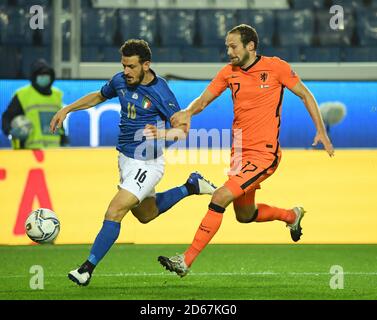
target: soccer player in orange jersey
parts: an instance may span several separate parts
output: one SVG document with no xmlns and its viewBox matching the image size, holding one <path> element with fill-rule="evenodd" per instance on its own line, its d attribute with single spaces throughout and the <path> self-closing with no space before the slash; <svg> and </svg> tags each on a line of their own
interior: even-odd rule
<svg viewBox="0 0 377 320">
<path fill-rule="evenodd" d="M 233 134 L 233 143 L 231 155 L 231 168 L 228 180 L 219 188 L 213 194 L 209 208 L 197 231 L 190 247 L 182 254 L 170 258 L 162 256 L 158 259 L 163 266 L 181 276 L 185 276 L 194 260 L 210 241 L 220 227 L 226 207 L 232 202 L 235 210 L 237 220 L 242 223 L 259 222 L 278 220 L 285 222 L 290 230 L 292 241 L 298 241 L 302 234 L 300 224 L 305 212 L 302 207 L 295 207 L 291 209 L 283 209 L 260 203 L 255 204 L 255 191 L 260 188 L 260 183 L 272 175 L 278 166 L 281 155 L 279 140 L 279 132 L 281 117 L 281 108 L 284 89 L 286 87 L 301 98 L 313 121 L 317 130 L 313 145 L 322 143 L 329 156 L 334 156 L 334 150 L 325 128 L 316 100 L 287 62 L 276 57 L 269 57 L 257 55 L 258 37 L 256 30 L 248 25 L 242 24 L 229 31 L 225 42 L 230 63 L 222 68 L 203 93 L 190 104 L 187 109 L 177 113 L 170 119 L 174 127 L 185 123 L 189 130 L 191 115 L 198 114 L 227 88 L 231 88 L 234 107 Z"/>
</svg>

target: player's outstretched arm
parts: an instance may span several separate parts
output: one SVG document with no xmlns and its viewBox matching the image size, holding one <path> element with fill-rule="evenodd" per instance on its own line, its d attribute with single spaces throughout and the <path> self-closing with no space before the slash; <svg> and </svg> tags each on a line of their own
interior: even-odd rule
<svg viewBox="0 0 377 320">
<path fill-rule="evenodd" d="M 143 135 L 148 139 L 164 139 L 168 141 L 173 141 L 182 140 L 186 139 L 188 133 L 185 129 L 185 126 L 183 125 L 179 127 L 175 127 L 168 129 L 157 129 L 157 127 L 153 125 L 147 124 L 144 129 L 143 131 Z"/>
<path fill-rule="evenodd" d="M 178 127 L 183 126 L 187 132 L 189 131 L 191 118 L 194 115 L 199 113 L 205 109 L 217 96 L 216 96 L 207 89 L 202 92 L 202 93 L 199 97 L 193 100 L 186 109 L 176 113 L 171 117 L 170 121 L 173 127 Z"/>
<path fill-rule="evenodd" d="M 326 151 L 330 157 L 334 156 L 334 149 L 332 144 L 327 134 L 323 120 L 317 103 L 313 95 L 307 87 L 300 81 L 294 86 L 294 87 L 290 89 L 292 92 L 301 98 L 313 121 L 317 130 L 317 132 L 312 145 L 314 146 L 318 144 L 318 143 L 322 143 Z"/>
<path fill-rule="evenodd" d="M 50 130 L 53 134 L 58 129 L 62 127 L 63 122 L 66 118 L 67 114 L 73 111 L 88 109 L 95 106 L 104 101 L 107 100 L 100 92 L 92 92 L 70 104 L 60 110 L 55 114 L 50 123 Z"/>
</svg>

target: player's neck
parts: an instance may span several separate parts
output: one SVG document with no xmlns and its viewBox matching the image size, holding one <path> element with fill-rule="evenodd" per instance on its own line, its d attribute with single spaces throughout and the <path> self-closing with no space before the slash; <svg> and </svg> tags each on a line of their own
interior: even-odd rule
<svg viewBox="0 0 377 320">
<path fill-rule="evenodd" d="M 143 79 L 140 84 L 143 85 L 147 85 L 154 80 L 155 76 L 154 73 L 152 73 L 149 69 L 145 74 Z"/>
<path fill-rule="evenodd" d="M 252 55 L 250 55 L 250 59 L 240 68 L 242 69 L 247 69 L 249 67 L 256 61 L 257 57 L 256 53 Z"/>
</svg>

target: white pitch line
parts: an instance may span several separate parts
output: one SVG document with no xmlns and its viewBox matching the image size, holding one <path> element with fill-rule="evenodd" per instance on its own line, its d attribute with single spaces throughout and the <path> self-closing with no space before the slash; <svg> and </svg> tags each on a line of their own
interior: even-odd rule
<svg viewBox="0 0 377 320">
<path fill-rule="evenodd" d="M 205 272 L 201 273 L 195 273 L 193 272 L 188 274 L 191 276 L 267 276 L 271 275 L 274 276 L 281 276 L 285 275 L 294 276 L 318 276 L 322 275 L 332 276 L 334 275 L 326 272 L 289 272 L 285 273 L 273 272 L 262 272 L 240 273 L 226 273 L 228 272 L 209 273 Z M 158 276 L 176 276 L 172 273 L 122 273 L 106 274 L 96 273 L 93 277 L 136 277 L 151 276 L 151 277 Z M 343 275 L 350 275 L 373 276 L 377 276 L 377 272 L 344 272 Z M 31 275 L 10 275 L 6 276 L 2 275 L 0 279 L 13 278 L 29 278 Z M 65 277 L 68 276 L 64 274 L 54 275 L 45 275 L 46 278 Z"/>
</svg>

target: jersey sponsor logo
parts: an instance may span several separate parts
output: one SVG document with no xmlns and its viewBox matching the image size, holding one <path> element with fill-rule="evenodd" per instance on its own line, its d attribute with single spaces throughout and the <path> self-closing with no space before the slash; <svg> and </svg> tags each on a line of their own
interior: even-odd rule
<svg viewBox="0 0 377 320">
<path fill-rule="evenodd" d="M 264 72 L 260 74 L 260 78 L 264 83 L 266 81 L 268 77 L 268 73 Z"/>
<path fill-rule="evenodd" d="M 144 97 L 142 101 L 142 106 L 144 109 L 148 109 L 150 108 L 152 104 L 150 100 L 146 97 Z"/>
</svg>

